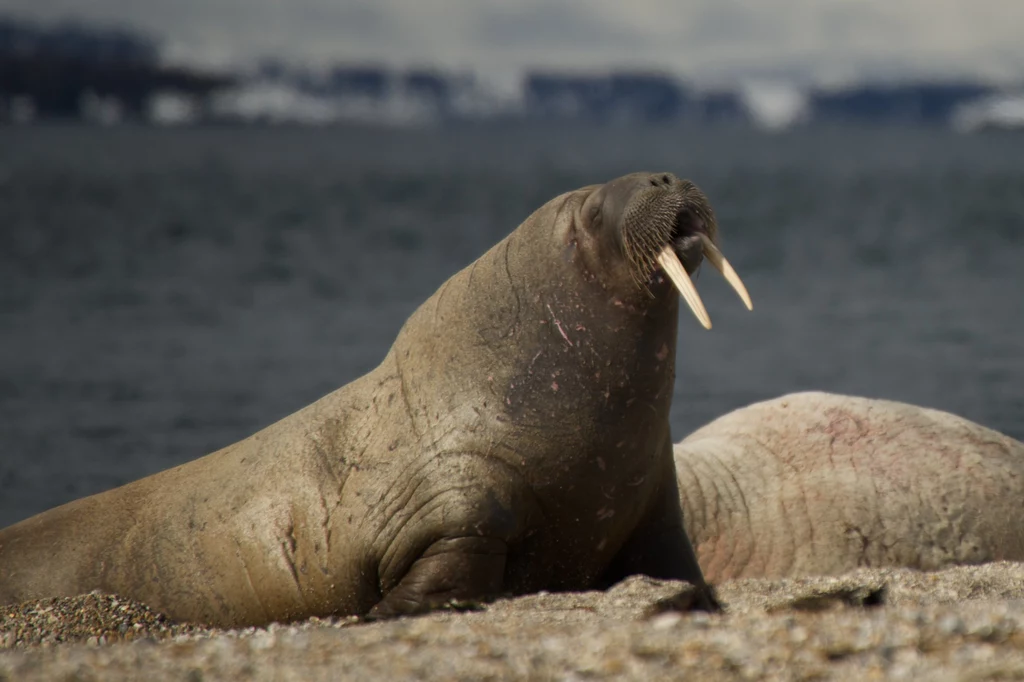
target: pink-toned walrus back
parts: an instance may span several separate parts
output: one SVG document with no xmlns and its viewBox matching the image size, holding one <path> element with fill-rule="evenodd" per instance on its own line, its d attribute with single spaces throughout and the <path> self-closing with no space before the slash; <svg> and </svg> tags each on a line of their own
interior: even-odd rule
<svg viewBox="0 0 1024 682">
<path fill-rule="evenodd" d="M 736 410 L 704 426 L 675 446 L 675 458 L 687 528 L 707 579 L 837 574 L 863 566 L 902 566 L 927 570 L 1003 559 L 1024 560 L 1024 443 L 949 413 L 896 402 L 814 392 L 793 394 Z"/>
</svg>

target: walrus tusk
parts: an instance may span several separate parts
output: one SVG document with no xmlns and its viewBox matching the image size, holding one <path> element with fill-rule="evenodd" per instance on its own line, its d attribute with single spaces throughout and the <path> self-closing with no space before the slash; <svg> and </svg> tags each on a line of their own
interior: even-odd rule
<svg viewBox="0 0 1024 682">
<path fill-rule="evenodd" d="M 736 272 L 721 252 L 706 234 L 700 234 L 703 244 L 703 252 L 705 256 L 719 271 L 740 297 L 748 310 L 752 310 L 752 302 L 748 292 L 745 286 Z"/>
<path fill-rule="evenodd" d="M 681 295 L 697 318 L 706 329 L 711 329 L 711 320 L 693 283 L 671 245 L 666 245 L 657 256 L 657 261 L 675 285 Z"/>
</svg>

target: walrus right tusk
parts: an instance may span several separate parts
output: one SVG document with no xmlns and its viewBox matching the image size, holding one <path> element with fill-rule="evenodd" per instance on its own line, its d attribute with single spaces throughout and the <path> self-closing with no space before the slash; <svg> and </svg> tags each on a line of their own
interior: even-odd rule
<svg viewBox="0 0 1024 682">
<path fill-rule="evenodd" d="M 740 297 L 748 310 L 752 310 L 752 301 L 746 288 L 736 272 L 725 258 L 721 252 L 708 236 L 704 234 L 700 234 L 703 244 L 703 252 L 705 256 L 719 271 Z"/>
<path fill-rule="evenodd" d="M 711 321 L 698 292 L 671 245 L 666 245 L 657 256 L 657 261 L 675 285 L 679 292 L 701 324 L 707 329 L 711 329 Z"/>
</svg>

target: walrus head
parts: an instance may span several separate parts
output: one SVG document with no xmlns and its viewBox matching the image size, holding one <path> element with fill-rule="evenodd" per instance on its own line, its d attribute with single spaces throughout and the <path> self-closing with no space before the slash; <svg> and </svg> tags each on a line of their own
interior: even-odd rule
<svg viewBox="0 0 1024 682">
<path fill-rule="evenodd" d="M 710 203 L 702 191 L 690 181 L 679 179 L 669 173 L 632 173 L 591 189 L 575 215 L 576 239 L 591 239 L 591 250 L 607 252 L 610 241 L 625 271 L 637 287 L 650 293 L 651 284 L 662 273 L 668 276 L 703 326 L 710 328 L 711 322 L 701 299 L 689 277 L 706 257 L 722 274 L 739 295 L 748 309 L 752 309 L 752 303 L 743 283 L 716 245 L 717 225 Z"/>
</svg>

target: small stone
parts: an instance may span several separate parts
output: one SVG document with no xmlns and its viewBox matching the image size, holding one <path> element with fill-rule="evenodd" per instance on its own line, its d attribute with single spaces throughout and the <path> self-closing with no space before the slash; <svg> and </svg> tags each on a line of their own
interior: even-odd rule
<svg viewBox="0 0 1024 682">
<path fill-rule="evenodd" d="M 656 630 L 662 630 L 669 629 L 675 626 L 683 620 L 683 616 L 677 612 L 665 612 L 667 613 L 660 614 L 651 619 L 651 627 Z"/>
<path fill-rule="evenodd" d="M 701 611 L 696 611 L 689 614 L 691 626 L 692 625 L 697 628 L 702 629 L 707 628 L 711 623 L 711 616 L 707 612 Z"/>
<path fill-rule="evenodd" d="M 946 616 L 945 616 L 938 622 L 937 626 L 940 632 L 947 635 L 960 634 L 964 633 L 964 625 L 963 620 L 956 616 L 951 614 Z"/>
</svg>

